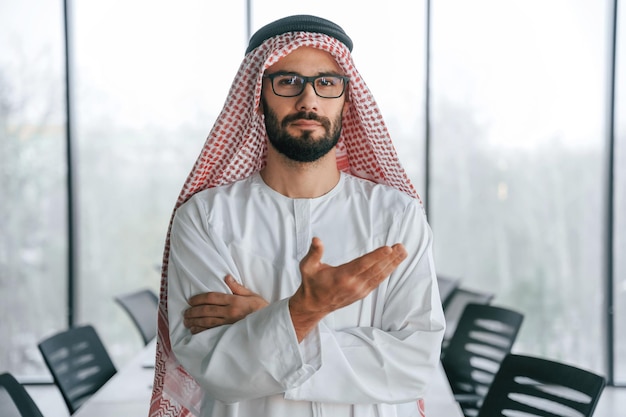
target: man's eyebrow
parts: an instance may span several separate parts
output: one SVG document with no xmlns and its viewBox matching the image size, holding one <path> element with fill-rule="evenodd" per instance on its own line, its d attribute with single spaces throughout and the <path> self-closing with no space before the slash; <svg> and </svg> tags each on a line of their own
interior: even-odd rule
<svg viewBox="0 0 626 417">
<path fill-rule="evenodd" d="M 321 76 L 345 76 L 339 72 L 335 71 L 321 71 L 316 74 L 310 76 L 318 77 Z M 295 71 L 284 70 L 280 70 L 272 73 L 270 74 L 277 75 L 292 75 L 305 77 L 304 75 L 300 73 Z"/>
</svg>

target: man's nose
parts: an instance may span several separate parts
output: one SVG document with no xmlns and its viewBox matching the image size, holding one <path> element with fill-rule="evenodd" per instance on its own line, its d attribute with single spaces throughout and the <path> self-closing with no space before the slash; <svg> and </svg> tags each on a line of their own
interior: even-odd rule
<svg viewBox="0 0 626 417">
<path fill-rule="evenodd" d="M 317 95 L 313 86 L 313 81 L 306 81 L 303 91 L 298 97 L 297 104 L 297 108 L 300 110 L 310 110 L 317 109 L 319 102 L 319 97 Z"/>
</svg>

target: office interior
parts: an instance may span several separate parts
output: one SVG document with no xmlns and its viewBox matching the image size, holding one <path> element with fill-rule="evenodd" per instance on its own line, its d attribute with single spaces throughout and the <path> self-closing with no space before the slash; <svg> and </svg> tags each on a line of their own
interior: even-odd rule
<svg viewBox="0 0 626 417">
<path fill-rule="evenodd" d="M 289 14 L 314 14 L 339 23 L 354 40 L 353 59 L 380 107 L 399 156 L 420 196 L 433 232 L 436 274 L 458 280 L 463 287 L 495 294 L 492 303 L 522 311 L 526 318 L 512 350 L 568 363 L 605 375 L 608 385 L 596 415 L 613 415 L 626 387 L 626 5 L 618 0 L 525 0 L 328 1 L 245 0 L 232 2 L 152 0 L 5 0 L 0 3 L 0 310 L 0 368 L 10 371 L 40 394 L 52 381 L 36 346 L 45 336 L 88 322 L 97 328 L 115 363 L 123 366 L 144 343 L 114 297 L 144 287 L 159 293 L 165 236 L 176 198 L 225 100 L 251 34 L 266 23 Z"/>
</svg>

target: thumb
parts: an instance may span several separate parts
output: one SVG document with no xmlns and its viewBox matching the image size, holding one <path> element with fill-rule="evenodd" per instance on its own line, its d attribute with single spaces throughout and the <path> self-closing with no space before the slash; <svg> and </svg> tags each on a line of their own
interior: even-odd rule
<svg viewBox="0 0 626 417">
<path fill-rule="evenodd" d="M 300 263 L 300 268 L 303 273 L 311 273 L 318 269 L 321 262 L 322 257 L 324 248 L 322 242 L 319 238 L 315 237 L 312 240 L 311 245 L 308 252 L 305 256 Z"/>
<path fill-rule="evenodd" d="M 254 294 L 253 292 L 248 289 L 244 286 L 238 283 L 231 275 L 227 275 L 224 280 L 227 285 L 235 295 L 250 295 Z"/>
</svg>

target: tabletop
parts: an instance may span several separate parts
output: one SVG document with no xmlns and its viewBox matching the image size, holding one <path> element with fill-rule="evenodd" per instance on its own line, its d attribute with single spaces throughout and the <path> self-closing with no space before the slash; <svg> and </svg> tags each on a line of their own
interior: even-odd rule
<svg viewBox="0 0 626 417">
<path fill-rule="evenodd" d="M 118 371 L 106 384 L 91 397 L 74 413 L 71 417 L 110 417 L 114 416 L 135 417 L 148 417 L 154 374 L 154 363 L 156 343 L 154 339 L 130 361 L 122 367 Z"/>
<path fill-rule="evenodd" d="M 90 398 L 71 417 L 109 417 L 113 416 L 136 417 L 148 417 L 154 373 L 155 341 L 152 341 L 128 363 L 124 366 L 95 394 Z M 431 385 L 424 399 L 426 416 L 431 417 L 463 417 L 462 411 L 454 398 L 443 369 L 440 365 L 435 374 Z"/>
</svg>

